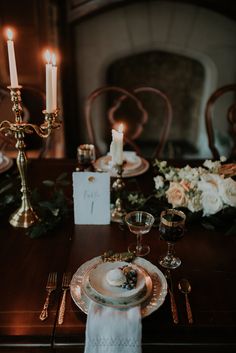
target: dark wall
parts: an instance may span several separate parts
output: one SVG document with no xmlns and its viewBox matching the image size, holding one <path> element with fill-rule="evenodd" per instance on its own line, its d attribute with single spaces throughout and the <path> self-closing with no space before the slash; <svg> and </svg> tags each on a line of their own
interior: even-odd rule
<svg viewBox="0 0 236 353">
<path fill-rule="evenodd" d="M 4 30 L 7 26 L 12 27 L 15 31 L 15 35 L 14 40 L 18 74 L 19 78 L 19 83 L 23 85 L 32 86 L 44 90 L 44 72 L 43 49 L 50 44 L 50 1 L 44 0 L 19 0 L 12 1 L 0 1 L 0 26 L 1 30 L 0 37 L 3 47 L 2 67 L 7 68 L 4 72 L 1 72 L 1 80 L 0 85 L 6 86 L 5 85 L 9 84 L 9 80 L 8 63 L 6 41 Z"/>
</svg>

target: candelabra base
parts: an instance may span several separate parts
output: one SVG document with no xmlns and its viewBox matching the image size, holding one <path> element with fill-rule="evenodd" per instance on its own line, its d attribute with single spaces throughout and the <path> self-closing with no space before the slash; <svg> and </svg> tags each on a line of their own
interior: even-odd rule
<svg viewBox="0 0 236 353">
<path fill-rule="evenodd" d="M 39 221 L 39 218 L 32 208 L 25 209 L 19 208 L 18 210 L 13 213 L 10 217 L 9 221 L 10 223 L 13 227 L 28 228 L 35 223 Z"/>
</svg>

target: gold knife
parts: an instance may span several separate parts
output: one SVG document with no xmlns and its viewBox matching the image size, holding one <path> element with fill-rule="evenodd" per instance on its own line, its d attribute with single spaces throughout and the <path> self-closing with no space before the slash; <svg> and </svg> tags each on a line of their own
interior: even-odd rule
<svg viewBox="0 0 236 353">
<path fill-rule="evenodd" d="M 165 275 L 167 279 L 168 289 L 168 290 L 170 297 L 171 310 L 173 321 L 176 325 L 177 324 L 179 323 L 177 307 L 175 299 L 173 292 L 173 285 L 171 276 L 170 271 L 171 270 L 166 270 L 166 274 Z"/>
</svg>

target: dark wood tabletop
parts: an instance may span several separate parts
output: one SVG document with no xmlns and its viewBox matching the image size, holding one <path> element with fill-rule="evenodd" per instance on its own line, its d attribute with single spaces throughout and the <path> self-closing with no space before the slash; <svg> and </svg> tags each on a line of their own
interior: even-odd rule
<svg viewBox="0 0 236 353">
<path fill-rule="evenodd" d="M 116 252 L 126 251 L 128 244 L 134 240 L 127 228 L 121 227 L 116 223 L 104 226 L 74 225 L 72 213 L 66 221 L 55 230 L 38 239 L 29 239 L 24 229 L 10 227 L 7 219 L 1 219 L 0 238 L 0 352 L 45 352 L 83 352 L 85 337 L 86 315 L 77 307 L 68 292 L 64 322 L 61 326 L 57 324 L 58 309 L 62 295 L 61 284 L 63 272 L 69 271 L 73 274 L 83 263 L 111 249 Z M 208 231 L 199 224 L 187 227 L 184 238 L 176 244 L 176 251 L 183 264 L 172 272 L 172 276 L 179 317 L 179 324 L 174 324 L 172 319 L 169 294 L 161 307 L 150 315 L 142 320 L 142 332 L 143 352 L 196 352 L 201 353 L 210 352 L 227 353 L 236 351 L 236 302 L 235 298 L 236 278 L 235 254 L 236 250 L 236 236 L 226 236 L 218 231 Z M 39 185 L 43 179 L 55 178 L 62 172 L 66 171 L 70 179 L 76 162 L 67 160 L 38 160 L 30 162 L 28 170 L 29 181 L 32 188 Z M 159 256 L 166 251 L 166 244 L 159 239 L 158 229 L 154 227 L 144 239 L 151 247 L 151 252 L 145 258 L 160 268 L 158 261 Z M 38 319 L 46 296 L 45 286 L 50 271 L 58 272 L 58 286 L 56 291 L 52 293 L 49 310 L 49 317 L 43 322 Z M 188 323 L 186 314 L 184 296 L 178 289 L 178 282 L 182 277 L 189 278 L 192 288 L 189 298 L 193 313 L 193 324 Z M 149 172 L 137 178 L 137 182 L 144 185 L 151 184 L 152 176 Z M 71 186 L 67 194 L 72 195 Z"/>
</svg>

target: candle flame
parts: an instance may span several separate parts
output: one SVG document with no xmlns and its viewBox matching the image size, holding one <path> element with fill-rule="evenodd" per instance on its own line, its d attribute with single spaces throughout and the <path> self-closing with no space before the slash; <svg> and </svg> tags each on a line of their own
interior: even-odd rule
<svg viewBox="0 0 236 353">
<path fill-rule="evenodd" d="M 6 31 L 7 36 L 8 40 L 13 40 L 13 32 L 9 27 Z"/>
<path fill-rule="evenodd" d="M 124 127 L 122 123 L 121 123 L 118 128 L 118 132 L 121 133 L 123 133 Z"/>
<path fill-rule="evenodd" d="M 52 53 L 51 58 L 53 67 L 54 66 L 56 66 L 56 57 L 55 53 Z"/>
<path fill-rule="evenodd" d="M 46 50 L 44 54 L 45 59 L 49 65 L 49 63 L 50 63 L 52 58 L 51 55 L 50 51 L 48 50 Z"/>
</svg>

